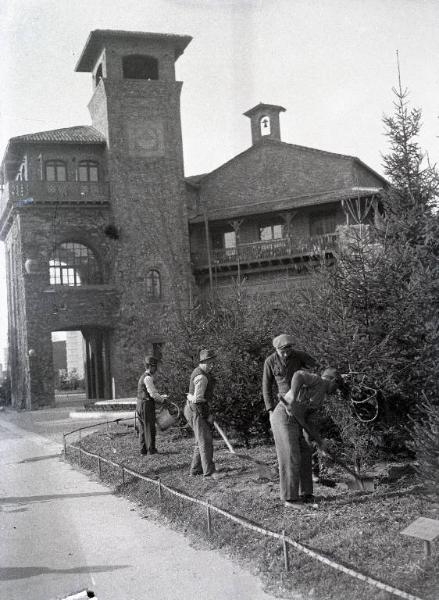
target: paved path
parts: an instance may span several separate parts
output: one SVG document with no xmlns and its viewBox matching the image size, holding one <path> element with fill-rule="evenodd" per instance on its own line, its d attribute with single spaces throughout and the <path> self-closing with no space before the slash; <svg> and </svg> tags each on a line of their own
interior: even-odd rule
<svg viewBox="0 0 439 600">
<path fill-rule="evenodd" d="M 262 591 L 258 580 L 218 553 L 193 549 L 184 536 L 141 516 L 134 504 L 126 499 L 114 496 L 107 487 L 74 469 L 60 458 L 61 444 L 55 440 L 55 426 L 47 427 L 51 439 L 28 429 L 44 430 L 42 422 L 62 422 L 65 417 L 57 409 L 32 413 L 0 414 L 0 598 L 11 600 L 49 600 L 62 598 L 85 589 L 93 590 L 99 600 L 275 600 Z M 40 425 L 31 424 L 35 418 Z M 26 429 L 20 427 L 20 420 Z"/>
</svg>

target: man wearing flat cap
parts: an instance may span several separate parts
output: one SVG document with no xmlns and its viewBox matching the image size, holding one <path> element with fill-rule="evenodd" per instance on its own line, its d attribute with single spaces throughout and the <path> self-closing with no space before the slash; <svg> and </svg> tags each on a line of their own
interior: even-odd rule
<svg viewBox="0 0 439 600">
<path fill-rule="evenodd" d="M 155 402 L 164 403 L 168 396 L 159 394 L 155 386 L 154 379 L 154 374 L 156 373 L 158 365 L 158 360 L 155 356 L 147 355 L 144 360 L 146 369 L 139 379 L 137 391 L 137 405 L 136 409 L 139 426 L 139 431 L 140 453 L 144 455 L 157 453 L 156 442 L 156 429 Z"/>
<path fill-rule="evenodd" d="M 288 441 L 291 437 L 291 429 L 293 425 L 292 418 L 287 415 L 284 404 L 277 401 L 285 396 L 290 389 L 292 379 L 295 372 L 305 368 L 310 368 L 316 365 L 315 359 L 305 352 L 294 349 L 294 341 L 291 335 L 281 334 L 273 339 L 273 345 L 275 352 L 268 356 L 264 364 L 262 388 L 265 406 L 270 416 L 270 422 L 274 437 L 279 466 L 280 480 L 280 493 L 282 501 L 289 501 L 288 473 L 291 467 L 290 455 L 292 451 Z"/>
<path fill-rule="evenodd" d="M 209 409 L 209 403 L 212 399 L 214 390 L 215 380 L 211 373 L 214 366 L 215 353 L 207 348 L 200 351 L 199 364 L 191 374 L 189 386 L 189 392 L 187 395 L 187 402 L 184 411 L 185 417 L 194 432 L 195 440 L 195 446 L 190 471 L 190 475 L 199 475 L 203 474 L 207 478 L 215 475 L 215 465 L 213 461 L 213 436 L 211 426 L 213 419 Z"/>
</svg>

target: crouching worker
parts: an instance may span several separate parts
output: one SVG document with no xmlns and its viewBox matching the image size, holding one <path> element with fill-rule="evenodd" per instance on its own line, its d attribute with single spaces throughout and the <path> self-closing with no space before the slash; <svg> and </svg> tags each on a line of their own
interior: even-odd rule
<svg viewBox="0 0 439 600">
<path fill-rule="evenodd" d="M 146 369 L 138 381 L 137 396 L 137 405 L 136 409 L 138 425 L 140 448 L 141 455 L 154 454 L 158 452 L 156 446 L 156 427 L 155 402 L 164 403 L 168 396 L 159 394 L 155 386 L 154 379 L 154 375 L 157 371 L 158 361 L 156 357 L 152 356 L 146 356 L 144 360 Z"/>
<path fill-rule="evenodd" d="M 279 465 L 280 483 L 280 496 L 286 507 L 292 507 L 302 502 L 309 503 L 314 503 L 312 469 L 312 439 L 316 442 L 319 448 L 324 451 L 327 445 L 321 438 L 318 426 L 320 409 L 327 395 L 336 391 L 341 383 L 341 377 L 336 369 L 327 367 L 320 376 L 301 370 L 295 373 L 292 378 L 290 391 L 281 400 L 273 412 L 271 422 Z"/>
<path fill-rule="evenodd" d="M 213 417 L 210 412 L 208 403 L 212 400 L 215 380 L 211 373 L 212 369 L 213 371 L 215 354 L 209 350 L 201 350 L 199 364 L 191 374 L 189 386 L 189 392 L 187 395 L 187 402 L 184 409 L 184 414 L 187 421 L 194 433 L 195 439 L 195 446 L 190 471 L 190 475 L 198 475 L 202 474 L 206 477 L 215 475 L 215 465 L 213 461 L 213 435 L 212 431 Z"/>
</svg>

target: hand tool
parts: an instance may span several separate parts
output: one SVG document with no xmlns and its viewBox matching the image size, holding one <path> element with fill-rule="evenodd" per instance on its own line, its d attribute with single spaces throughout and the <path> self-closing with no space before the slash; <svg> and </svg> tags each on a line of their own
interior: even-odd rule
<svg viewBox="0 0 439 600">
<path fill-rule="evenodd" d="M 335 456 L 316 441 L 318 448 L 336 464 L 343 469 L 354 478 L 355 485 L 356 489 L 363 491 L 370 492 L 374 491 L 375 487 L 374 478 L 366 476 L 362 477 L 355 471 L 351 468 L 343 461 Z M 287 402 L 283 397 L 279 396 L 280 400 L 286 408 L 289 415 L 296 419 L 300 426 L 305 430 L 308 435 L 312 438 L 312 435 L 308 428 L 304 419 L 292 412 L 292 405 Z"/>
<path fill-rule="evenodd" d="M 216 421 L 212 421 L 214 426 L 226 444 L 230 453 L 240 458 L 251 462 L 257 465 L 258 472 L 259 478 L 264 479 L 272 479 L 272 472 L 270 467 L 265 463 L 246 454 L 236 452 L 227 437 L 225 433 Z"/>
</svg>

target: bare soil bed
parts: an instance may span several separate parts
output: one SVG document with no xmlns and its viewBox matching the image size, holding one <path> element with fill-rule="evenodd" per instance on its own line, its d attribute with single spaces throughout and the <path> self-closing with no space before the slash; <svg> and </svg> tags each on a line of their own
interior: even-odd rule
<svg viewBox="0 0 439 600">
<path fill-rule="evenodd" d="M 261 479 L 256 465 L 228 452 L 221 440 L 215 441 L 215 461 L 221 477 L 217 480 L 190 477 L 188 473 L 193 446 L 193 439 L 176 430 L 160 434 L 158 441 L 159 455 L 141 457 L 135 432 L 122 426 L 111 425 L 108 431 L 97 432 L 81 439 L 83 448 L 153 478 L 161 478 L 162 483 L 191 496 L 202 499 L 275 532 L 285 531 L 288 536 L 332 560 L 426 600 L 436 600 L 439 596 L 439 575 L 438 546 L 433 544 L 432 556 L 426 559 L 422 541 L 400 535 L 400 531 L 420 516 L 439 519 L 439 505 L 436 499 L 423 497 L 411 471 L 396 465 L 383 464 L 376 467 L 378 485 L 374 493 L 349 491 L 344 477 L 339 470 L 328 467 L 326 475 L 338 482 L 333 488 L 315 484 L 318 509 L 307 505 L 287 510 L 279 499 L 274 446 L 261 445 L 238 450 L 271 465 L 273 480 Z M 290 571 L 285 571 L 282 545 L 276 540 L 266 538 L 216 514 L 212 514 L 212 534 L 207 534 L 206 511 L 202 508 L 164 492 L 162 502 L 158 498 L 157 487 L 129 476 L 121 486 L 121 471 L 105 464 L 102 468 L 102 477 L 119 492 L 136 500 L 144 509 L 144 516 L 156 518 L 190 535 L 195 543 L 220 548 L 261 577 L 267 590 L 282 597 L 345 600 L 389 599 L 396 597 L 333 569 L 293 549 L 289 551 Z M 97 471 L 96 459 L 83 457 L 82 466 Z M 77 463 L 77 454 L 68 448 L 68 458 Z"/>
</svg>

